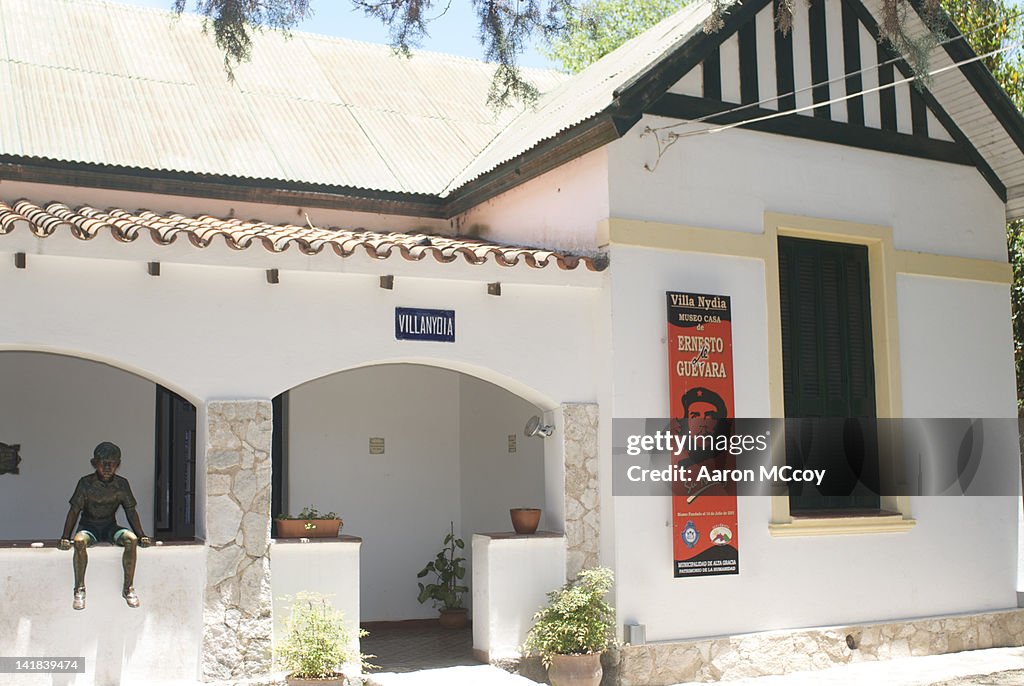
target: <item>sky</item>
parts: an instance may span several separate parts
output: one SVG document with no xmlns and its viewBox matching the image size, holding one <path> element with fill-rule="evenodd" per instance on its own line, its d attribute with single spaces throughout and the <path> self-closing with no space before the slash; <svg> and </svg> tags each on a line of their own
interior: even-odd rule
<svg viewBox="0 0 1024 686">
<path fill-rule="evenodd" d="M 297 30 L 376 43 L 386 44 L 390 42 L 388 33 L 379 20 L 365 17 L 361 11 L 355 11 L 348 0 L 310 0 L 314 15 L 302 23 Z M 446 13 L 428 26 L 429 38 L 424 41 L 420 49 L 458 55 L 478 59 L 484 59 L 483 49 L 479 42 L 477 22 L 470 0 L 452 0 Z M 521 67 L 556 68 L 532 48 L 520 58 Z M 110 0 L 119 3 L 170 10 L 174 0 Z M 444 0 L 436 0 L 432 14 L 440 14 L 445 8 Z M 194 11 L 195 0 L 186 0 L 186 11 Z"/>
</svg>

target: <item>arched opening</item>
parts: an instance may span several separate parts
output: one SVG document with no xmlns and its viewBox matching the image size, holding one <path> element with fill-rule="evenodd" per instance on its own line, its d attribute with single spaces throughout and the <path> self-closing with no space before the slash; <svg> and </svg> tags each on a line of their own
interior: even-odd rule
<svg viewBox="0 0 1024 686">
<path fill-rule="evenodd" d="M 0 500 L 0 540 L 47 540 L 59 536 L 70 495 L 80 477 L 92 471 L 90 463 L 95 446 L 107 440 L 121 448 L 122 464 L 117 473 L 128 479 L 138 503 L 137 510 L 146 533 L 164 540 L 191 540 L 195 535 L 195 501 L 196 409 L 189 401 L 169 389 L 135 373 L 103 363 L 66 355 L 31 351 L 1 351 L 0 376 L 7 391 L 0 400 L 0 442 L 7 446 L 4 474 L 0 475 L 3 496 Z"/>
<path fill-rule="evenodd" d="M 547 510 L 546 461 L 561 459 L 538 437 L 526 437 L 522 430 L 531 416 L 544 414 L 544 408 L 477 376 L 427 364 L 389 363 L 351 369 L 302 384 L 275 399 L 275 441 L 274 516 L 285 512 L 295 516 L 305 507 L 337 512 L 344 521 L 342 534 L 360 537 L 358 612 L 361 623 L 372 631 L 363 648 L 388 672 L 461 664 L 474 664 L 470 631 L 454 634 L 434 628 L 439 612 L 429 603 L 418 603 L 417 573 L 438 554 L 450 526 L 465 543 L 466 575 L 460 583 L 471 588 L 462 598 L 467 609 L 472 605 L 472 537 L 474 533 L 511 531 L 510 507 L 535 507 Z M 278 539 L 274 552 L 274 596 L 300 589 L 302 581 L 284 576 L 310 575 L 297 566 L 282 574 L 285 556 L 296 554 Z M 542 519 L 541 528 L 559 526 Z M 436 641 L 422 640 L 440 631 Z"/>
</svg>

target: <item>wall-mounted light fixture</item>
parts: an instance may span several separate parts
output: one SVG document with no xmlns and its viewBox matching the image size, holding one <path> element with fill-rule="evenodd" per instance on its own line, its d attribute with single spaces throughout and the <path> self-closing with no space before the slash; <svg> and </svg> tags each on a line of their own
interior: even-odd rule
<svg viewBox="0 0 1024 686">
<path fill-rule="evenodd" d="M 390 290 L 394 288 L 394 275 L 381 275 L 380 278 L 380 288 Z"/>
<path fill-rule="evenodd" d="M 266 279 L 269 284 L 279 284 L 279 270 L 275 268 L 266 270 Z"/>
<path fill-rule="evenodd" d="M 533 416 L 528 421 L 525 427 L 524 432 L 525 436 L 530 437 L 539 435 L 546 438 L 552 435 L 554 428 L 552 425 L 543 424 L 539 416 Z"/>
<path fill-rule="evenodd" d="M 159 262 L 155 261 L 148 262 L 148 274 L 151 276 L 160 276 L 161 270 L 161 266 Z"/>
<path fill-rule="evenodd" d="M 27 264 L 26 253 L 20 252 L 14 254 L 14 259 L 15 267 L 19 269 L 25 269 Z"/>
<path fill-rule="evenodd" d="M 487 283 L 487 291 L 489 295 L 495 296 L 499 296 L 502 294 L 500 282 Z"/>
</svg>

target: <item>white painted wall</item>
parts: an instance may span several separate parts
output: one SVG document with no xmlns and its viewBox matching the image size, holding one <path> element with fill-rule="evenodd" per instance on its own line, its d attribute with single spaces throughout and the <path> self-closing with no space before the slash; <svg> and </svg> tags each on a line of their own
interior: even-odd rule
<svg viewBox="0 0 1024 686">
<path fill-rule="evenodd" d="M 140 550 L 135 586 L 141 601 L 141 608 L 129 609 L 122 598 L 121 550 L 108 545 L 91 548 L 87 578 L 87 608 L 83 611 L 72 610 L 72 552 L 53 549 L 0 549 L 0 605 L 0 654 L 7 656 L 84 656 L 87 672 L 77 675 L 56 676 L 45 674 L 21 675 L 8 682 L 23 686 L 118 686 L 122 684 L 160 684 L 177 681 L 190 683 L 197 678 L 202 630 L 203 587 L 205 580 L 205 548 L 201 546 L 162 546 Z"/>
<path fill-rule="evenodd" d="M 675 123 L 665 118 L 646 117 L 619 141 L 608 146 L 610 216 L 757 233 L 763 232 L 763 214 L 767 211 L 850 221 L 893 227 L 896 249 L 1005 261 L 1004 206 L 974 167 L 948 164 L 781 136 L 734 129 L 711 135 L 697 135 L 681 139 L 669 149 L 653 174 L 644 170 L 642 165 L 655 162 L 657 150 L 653 137 L 639 138 L 646 125 L 656 127 Z M 614 265 L 616 281 L 624 277 L 621 269 Z"/>
<path fill-rule="evenodd" d="M 307 505 L 338 512 L 345 521 L 344 532 L 363 538 L 361 608 L 363 622 L 436 617 L 431 604 L 418 605 L 416 573 L 438 553 L 450 521 L 467 544 L 475 531 L 511 531 L 508 509 L 515 506 L 545 506 L 543 442 L 520 435 L 528 417 L 539 412 L 533 405 L 491 384 L 443 369 L 413 365 L 388 365 L 348 371 L 302 385 L 290 392 L 288 492 L 289 510 L 294 514 Z M 385 455 L 369 455 L 369 437 L 385 438 Z M 508 454 L 508 436 L 517 432 L 517 453 Z"/>
<path fill-rule="evenodd" d="M 408 262 L 396 254 L 386 260 L 373 260 L 361 252 L 347 260 L 328 253 L 309 259 L 292 250 L 275 256 L 260 248 L 237 252 L 219 244 L 200 250 L 181 240 L 164 248 L 145 241 L 124 245 L 105 234 L 85 243 L 63 233 L 41 240 L 17 230 L 0 240 L 0 285 L 11 295 L 0 323 L 0 349 L 31 349 L 66 353 L 110 363 L 163 384 L 198 405 L 207 399 L 270 398 L 302 383 L 348 368 L 381 362 L 420 362 L 446 366 L 484 378 L 548 408 L 565 399 L 592 400 L 595 345 L 587 333 L 594 327 L 596 294 L 604 275 L 563 271 L 554 266 L 539 270 L 462 263 Z M 456 343 L 450 344 L 394 340 L 394 310 L 396 306 L 456 309 Z M 161 277 L 147 276 L 146 259 L 164 259 Z M 16 270 L 11 252 L 28 251 L 28 269 Z M 281 266 L 281 283 L 267 284 L 264 268 Z M 379 274 L 396 274 L 394 291 L 379 288 Z M 487 295 L 486 282 L 502 281 L 501 297 Z M 69 296 L 88 283 L 88 299 Z M 203 263 L 173 262 L 177 259 L 207 261 Z M 95 255 L 95 260 L 65 255 Z M 516 282 L 536 278 L 538 285 Z M 594 287 L 564 288 L 569 283 Z M 218 261 L 240 267 L 215 266 Z"/>
<path fill-rule="evenodd" d="M 536 437 L 528 438 L 522 434 L 529 417 L 542 413 L 536 406 L 491 384 L 464 375 L 459 377 L 460 389 L 460 454 L 462 493 L 461 503 L 462 531 L 466 534 L 488 532 L 512 531 L 509 509 L 515 507 L 545 507 L 544 440 Z M 516 453 L 510 453 L 508 449 L 509 434 L 516 435 Z"/>
<path fill-rule="evenodd" d="M 566 548 L 565 539 L 561 537 L 534 537 L 520 536 L 503 540 L 475 534 L 472 540 L 473 555 L 477 562 L 473 575 L 473 649 L 485 653 L 490 661 L 518 657 L 527 633 L 532 625 L 532 615 L 547 603 L 546 594 L 560 587 L 565 581 Z"/>
<path fill-rule="evenodd" d="M 1017 507 L 1016 498 L 913 498 L 914 530 L 901 534 L 774 539 L 769 535 L 770 505 L 768 498 L 744 498 L 739 501 L 740 576 L 680 580 L 672 579 L 670 502 L 643 497 L 614 499 L 619 622 L 646 623 L 649 641 L 1015 607 Z M 608 149 L 612 216 L 759 233 L 767 211 L 892 226 L 896 248 L 1003 261 L 1006 254 L 1002 204 L 973 169 L 739 130 L 679 140 L 652 174 L 642 170 L 643 163 L 653 161 L 653 143 L 638 138 L 642 125 Z M 767 330 L 763 263 L 759 260 L 612 246 L 611 306 L 614 392 L 611 407 L 602 407 L 602 418 L 665 416 L 668 403 L 664 292 L 678 289 L 732 296 L 737 416 L 769 416 Z M 904 416 L 1016 416 L 1007 288 L 990 284 L 900 275 L 897 288 Z M 951 555 L 948 546 L 954 540 L 967 547 Z"/>
<path fill-rule="evenodd" d="M 351 639 L 349 648 L 355 655 L 359 649 L 360 595 L 360 541 L 324 541 L 314 539 L 309 543 L 275 541 L 270 547 L 270 560 L 274 623 L 274 640 L 276 648 L 287 634 L 287 621 L 290 609 L 289 596 L 294 598 L 301 593 L 316 593 L 326 598 L 333 608 L 343 613 Z"/>
<path fill-rule="evenodd" d="M 460 233 L 476 235 L 484 239 L 521 245 L 538 246 L 578 253 L 593 253 L 597 247 L 597 223 L 609 216 L 608 171 L 609 162 L 605 148 L 601 148 L 535 178 L 465 212 L 456 219 Z"/>
<path fill-rule="evenodd" d="M 0 352 L 0 385 L 5 391 L 0 397 L 0 442 L 21 445 L 20 474 L 0 474 L 0 540 L 55 539 L 61 536 L 69 499 L 80 477 L 94 471 L 90 464 L 94 449 L 101 441 L 112 441 L 122 449 L 122 465 L 118 473 L 128 479 L 138 503 L 137 509 L 146 532 L 153 535 L 154 472 L 155 386 L 148 380 L 106 365 L 64 356 L 23 352 Z M 129 525 L 122 509 L 116 514 L 120 525 Z"/>
</svg>

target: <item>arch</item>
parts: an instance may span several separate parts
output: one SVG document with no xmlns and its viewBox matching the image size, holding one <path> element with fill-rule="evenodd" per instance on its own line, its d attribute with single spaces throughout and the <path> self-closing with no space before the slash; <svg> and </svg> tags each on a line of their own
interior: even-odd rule
<svg viewBox="0 0 1024 686">
<path fill-rule="evenodd" d="M 85 361 L 98 363 L 136 376 L 142 379 L 167 388 L 188 401 L 198 408 L 202 406 L 204 401 L 196 395 L 178 384 L 148 370 L 124 362 L 115 358 L 98 354 L 88 351 L 73 350 L 54 346 L 38 345 L 9 345 L 0 345 L 0 354 L 7 352 L 18 352 L 41 353 L 79 359 Z"/>
<path fill-rule="evenodd" d="M 486 367 L 444 358 L 422 357 L 397 357 L 368 361 L 345 367 L 317 376 L 304 379 L 286 388 L 276 389 L 275 395 L 297 388 L 307 383 L 348 371 L 376 366 L 410 364 L 434 367 L 461 373 L 490 383 L 531 403 L 545 412 L 557 410 L 560 404 L 549 396 L 518 380 Z"/>
</svg>

